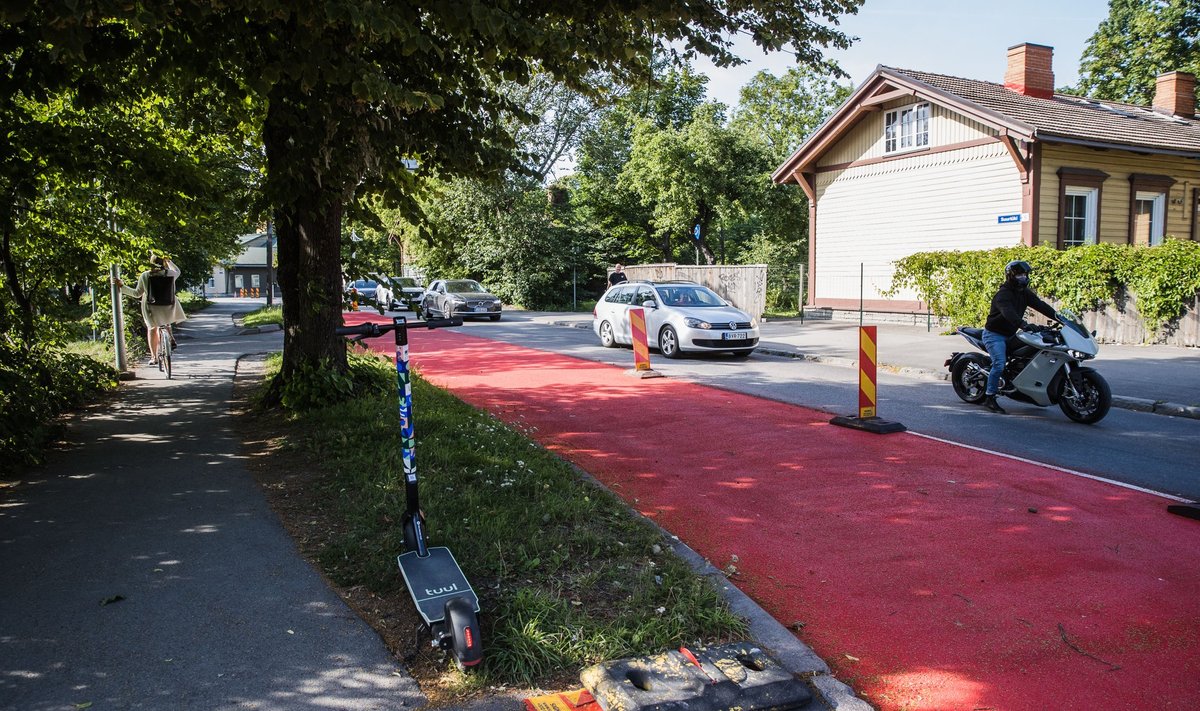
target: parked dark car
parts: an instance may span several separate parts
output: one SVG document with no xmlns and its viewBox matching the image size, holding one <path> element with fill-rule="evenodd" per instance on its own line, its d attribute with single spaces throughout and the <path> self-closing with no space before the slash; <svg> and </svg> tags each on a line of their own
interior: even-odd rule
<svg viewBox="0 0 1200 711">
<path fill-rule="evenodd" d="M 357 293 L 357 299 L 360 305 L 372 303 L 375 301 L 375 295 L 378 284 L 375 280 L 369 279 L 359 279 L 350 282 L 346 288 L 348 294 L 352 294 Z"/>
<path fill-rule="evenodd" d="M 431 283 L 421 299 L 419 314 L 427 318 L 442 318 L 454 315 L 466 317 L 486 317 L 494 321 L 500 320 L 502 308 L 500 299 L 490 293 L 477 281 L 466 279 L 456 280 L 437 280 Z"/>
</svg>

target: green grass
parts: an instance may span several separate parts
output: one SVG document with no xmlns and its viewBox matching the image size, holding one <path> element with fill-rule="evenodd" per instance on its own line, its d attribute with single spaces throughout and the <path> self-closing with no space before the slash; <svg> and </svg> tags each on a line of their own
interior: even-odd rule
<svg viewBox="0 0 1200 711">
<path fill-rule="evenodd" d="M 416 456 L 431 545 L 449 545 L 480 597 L 486 656 L 481 677 L 462 681 L 468 686 L 482 683 L 533 685 L 602 660 L 660 652 L 683 643 L 727 641 L 745 634 L 745 621 L 733 614 L 710 584 L 673 553 L 659 530 L 634 514 L 612 494 L 590 482 L 568 464 L 493 417 L 414 376 L 413 387 Z M 399 520 L 406 504 L 397 431 L 394 369 L 390 362 L 374 358 L 374 366 L 355 365 L 359 390 L 375 391 L 344 403 L 291 415 L 298 442 L 331 474 L 325 485 L 329 503 L 336 506 L 348 532 L 319 555 L 324 573 L 342 586 L 364 585 L 378 593 L 404 594 L 394 560 L 403 543 Z M 362 389 L 363 378 L 375 381 Z"/>
<path fill-rule="evenodd" d="M 265 306 L 247 314 L 243 318 L 243 325 L 247 327 L 253 327 L 271 324 L 276 324 L 282 327 L 283 323 L 282 306 Z"/>
</svg>

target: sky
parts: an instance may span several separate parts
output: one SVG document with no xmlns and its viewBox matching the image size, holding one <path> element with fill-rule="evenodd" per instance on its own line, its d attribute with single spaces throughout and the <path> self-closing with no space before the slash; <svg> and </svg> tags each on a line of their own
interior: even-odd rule
<svg viewBox="0 0 1200 711">
<path fill-rule="evenodd" d="M 1108 14 L 1108 0 L 1007 0 L 1001 3 L 970 0 L 865 0 L 857 15 L 843 17 L 840 28 L 850 36 L 860 38 L 847 50 L 826 51 L 826 55 L 838 62 L 856 88 L 880 65 L 1003 83 L 1008 47 L 1027 42 L 1054 47 L 1053 67 L 1056 87 L 1070 86 L 1077 82 L 1079 61 L 1087 41 Z M 710 63 L 698 59 L 694 66 L 709 77 L 709 96 L 733 108 L 738 102 L 740 88 L 763 68 L 779 77 L 795 60 L 784 52 L 765 57 L 749 40 L 738 44 L 737 53 L 751 63 L 730 69 L 717 69 Z"/>
</svg>

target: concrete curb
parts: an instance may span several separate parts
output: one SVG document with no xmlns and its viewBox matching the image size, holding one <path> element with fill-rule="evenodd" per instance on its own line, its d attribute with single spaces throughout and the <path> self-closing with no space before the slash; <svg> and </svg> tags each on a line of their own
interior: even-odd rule
<svg viewBox="0 0 1200 711">
<path fill-rule="evenodd" d="M 1123 396 L 1113 394 L 1112 407 L 1134 411 L 1193 419 L 1200 419 L 1200 406 L 1191 406 L 1175 403 Z M 845 367 L 857 368 L 857 360 L 852 358 L 806 354 L 802 352 L 764 346 L 760 343 L 755 352 L 768 355 L 804 360 Z M 933 371 L 928 369 L 909 366 L 896 366 L 885 362 L 879 364 L 881 368 L 893 373 L 908 377 L 945 381 L 949 380 L 949 372 Z M 551 325 L 585 329 L 591 329 L 590 323 L 575 321 L 549 321 Z"/>
</svg>

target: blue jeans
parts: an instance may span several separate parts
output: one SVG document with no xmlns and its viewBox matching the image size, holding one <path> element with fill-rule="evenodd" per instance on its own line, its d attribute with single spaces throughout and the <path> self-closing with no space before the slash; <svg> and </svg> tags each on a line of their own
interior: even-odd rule
<svg viewBox="0 0 1200 711">
<path fill-rule="evenodd" d="M 984 328 L 982 336 L 983 343 L 991 359 L 991 366 L 986 387 L 986 395 L 992 395 L 997 394 L 1006 359 L 1006 347 L 1007 337 Z"/>
</svg>

